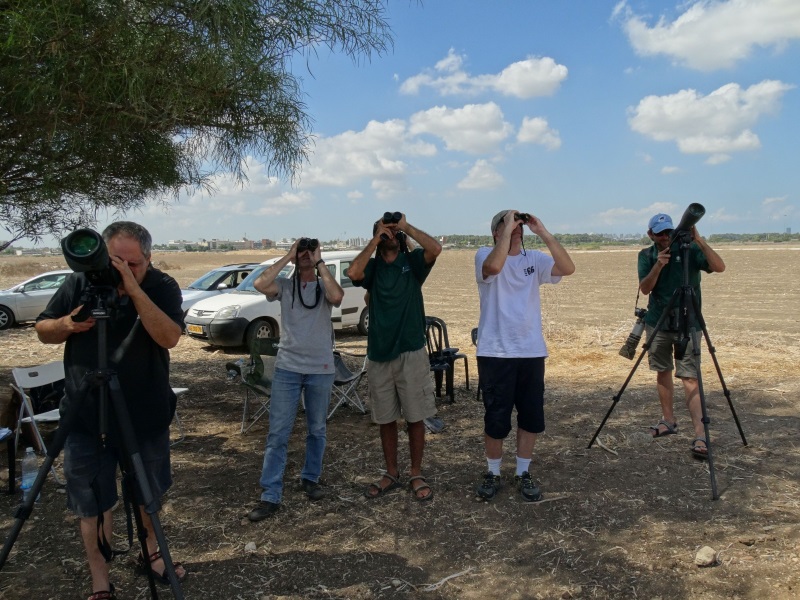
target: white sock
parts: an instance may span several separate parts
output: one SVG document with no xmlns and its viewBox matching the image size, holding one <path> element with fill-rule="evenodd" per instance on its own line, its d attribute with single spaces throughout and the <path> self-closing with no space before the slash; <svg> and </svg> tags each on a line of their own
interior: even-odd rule
<svg viewBox="0 0 800 600">
<path fill-rule="evenodd" d="M 499 476 L 500 472 L 502 457 L 497 459 L 493 459 L 487 458 L 488 471 L 494 475 Z"/>
<path fill-rule="evenodd" d="M 530 464 L 532 461 L 532 459 L 524 459 L 518 456 L 516 458 L 516 475 L 521 476 L 524 472 L 528 472 Z"/>
</svg>

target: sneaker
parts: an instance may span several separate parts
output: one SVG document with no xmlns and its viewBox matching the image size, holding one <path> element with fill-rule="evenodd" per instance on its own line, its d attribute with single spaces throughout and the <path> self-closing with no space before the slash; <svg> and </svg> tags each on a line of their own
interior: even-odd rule
<svg viewBox="0 0 800 600">
<path fill-rule="evenodd" d="M 319 500 L 325 497 L 325 492 L 319 484 L 310 480 L 303 478 L 301 481 L 301 485 L 303 490 L 311 501 Z"/>
<path fill-rule="evenodd" d="M 272 516 L 276 514 L 280 508 L 280 504 L 267 501 L 260 501 L 258 505 L 248 514 L 248 519 L 252 522 L 257 522 Z"/>
<path fill-rule="evenodd" d="M 540 500 L 542 495 L 539 487 L 532 479 L 531 475 L 527 471 L 522 473 L 522 475 L 515 476 L 515 481 L 522 497 L 525 501 L 532 502 Z"/>
<path fill-rule="evenodd" d="M 501 478 L 499 475 L 495 475 L 488 471 L 483 477 L 483 479 L 480 484 L 476 488 L 476 494 L 481 498 L 489 500 L 495 496 L 501 487 Z"/>
</svg>

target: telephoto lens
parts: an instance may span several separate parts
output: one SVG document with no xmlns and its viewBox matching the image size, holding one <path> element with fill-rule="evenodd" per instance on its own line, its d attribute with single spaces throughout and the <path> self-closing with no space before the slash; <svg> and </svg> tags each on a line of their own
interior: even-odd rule
<svg viewBox="0 0 800 600">
<path fill-rule="evenodd" d="M 637 319 L 630 334 L 620 350 L 618 354 L 630 360 L 631 360 L 635 357 L 640 340 L 645 327 L 644 318 L 645 310 L 640 309 L 635 312 Z"/>
</svg>

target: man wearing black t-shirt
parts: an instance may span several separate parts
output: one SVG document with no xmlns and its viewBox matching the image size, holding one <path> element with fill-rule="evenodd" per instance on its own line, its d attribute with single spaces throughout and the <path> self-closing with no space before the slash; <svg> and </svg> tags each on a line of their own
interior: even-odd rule
<svg viewBox="0 0 800 600">
<path fill-rule="evenodd" d="M 171 485 L 169 427 L 177 402 L 169 383 L 169 350 L 178 343 L 184 326 L 179 285 L 173 278 L 155 269 L 150 263 L 152 240 L 148 231 L 136 223 L 121 221 L 109 225 L 103 233 L 112 268 L 118 272 L 120 282 L 114 295 L 118 298 L 107 319 L 109 367 L 117 375 L 131 420 L 131 424 L 156 502 Z M 81 321 L 74 320 L 86 299 L 83 294 L 91 284 L 84 273 L 72 273 L 37 319 L 36 332 L 43 343 L 65 343 L 64 356 L 66 394 L 61 406 L 62 412 L 75 411 L 75 418 L 64 447 L 64 470 L 67 481 L 68 506 L 80 517 L 80 529 L 92 577 L 93 591 L 90 600 L 114 599 L 114 592 L 101 543 L 107 551 L 112 535 L 112 508 L 117 503 L 116 469 L 119 458 L 118 439 L 114 419 L 110 419 L 108 440 L 104 447 L 100 442 L 98 408 L 99 390 L 90 386 L 84 399 L 76 396 L 85 374 L 97 368 L 98 339 L 93 316 Z M 140 569 L 152 568 L 155 579 L 167 584 L 166 571 L 148 513 L 139 507 L 147 534 L 148 557 L 140 557 Z M 177 562 L 174 569 L 180 581 L 186 576 L 185 569 Z"/>
</svg>

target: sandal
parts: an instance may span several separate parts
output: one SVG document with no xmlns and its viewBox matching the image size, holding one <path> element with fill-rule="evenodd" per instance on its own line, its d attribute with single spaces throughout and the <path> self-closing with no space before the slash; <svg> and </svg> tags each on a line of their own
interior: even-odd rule
<svg viewBox="0 0 800 600">
<path fill-rule="evenodd" d="M 152 563 L 162 558 L 162 552 L 159 550 L 150 555 L 148 560 L 146 563 L 141 552 L 138 556 L 137 561 L 137 572 L 141 575 L 147 575 L 148 568 L 150 569 L 155 580 L 164 585 L 169 585 L 170 581 L 167 574 L 167 570 L 165 565 L 164 571 L 159 573 L 150 567 Z M 179 583 L 185 580 L 187 573 L 185 570 L 182 576 L 177 574 L 177 568 L 184 566 L 181 562 L 173 562 L 173 569 L 176 569 L 176 576 Z"/>
<path fill-rule="evenodd" d="M 666 420 L 662 419 L 654 426 L 650 427 L 652 437 L 655 438 L 661 437 L 669 435 L 677 434 L 677 422 L 670 424 Z M 661 430 L 661 426 L 664 426 L 665 430 Z"/>
<path fill-rule="evenodd" d="M 385 495 L 391 491 L 403 487 L 397 476 L 393 476 L 387 472 L 384 472 L 382 478 L 388 479 L 390 481 L 389 485 L 382 487 L 381 484 L 382 480 L 375 483 L 371 483 L 364 492 L 364 496 L 369 499 L 374 499 Z"/>
<path fill-rule="evenodd" d="M 105 591 L 100 591 L 94 592 L 89 596 L 87 600 L 116 600 L 114 584 L 109 584 L 109 590 Z"/>
<path fill-rule="evenodd" d="M 409 479 L 409 484 L 415 501 L 422 502 L 432 500 L 434 494 L 432 488 L 427 483 L 425 477 L 421 476 L 414 476 Z M 425 490 L 429 490 L 428 494 L 424 496 L 419 496 L 419 493 Z M 414 481 L 422 481 L 421 485 L 414 487 Z"/>
<path fill-rule="evenodd" d="M 692 443 L 691 450 L 692 455 L 696 458 L 703 460 L 708 460 L 708 446 L 705 438 L 700 437 L 694 439 Z"/>
</svg>

